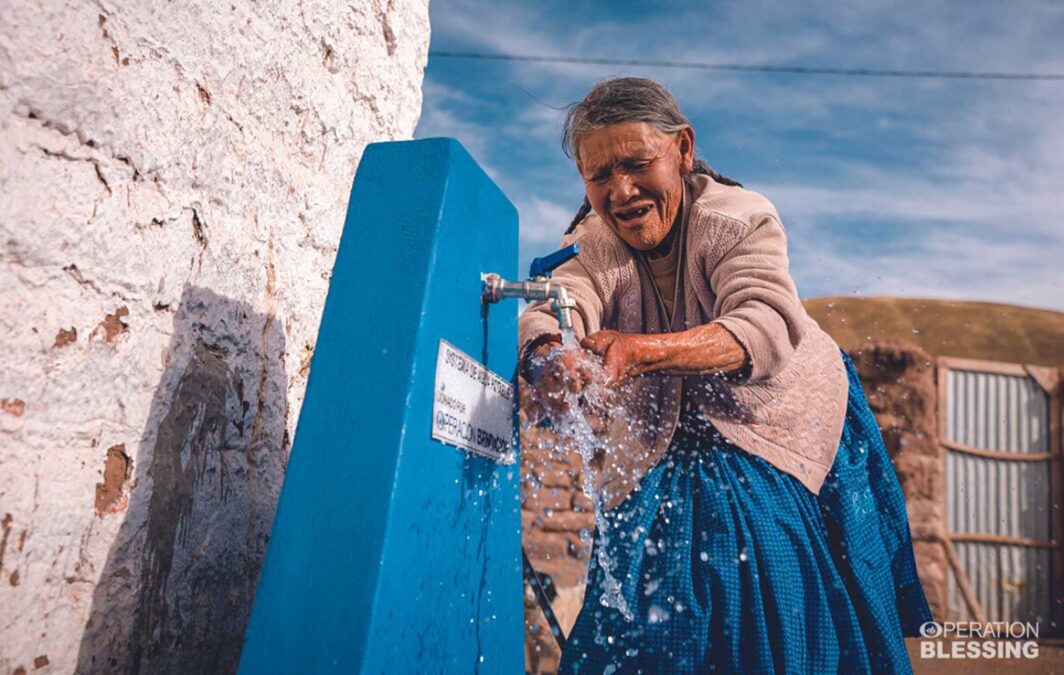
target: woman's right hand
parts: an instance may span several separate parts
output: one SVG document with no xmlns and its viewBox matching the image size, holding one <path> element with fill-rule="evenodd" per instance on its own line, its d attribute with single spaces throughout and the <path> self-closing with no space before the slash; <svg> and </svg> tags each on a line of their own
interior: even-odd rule
<svg viewBox="0 0 1064 675">
<path fill-rule="evenodd" d="M 568 394 L 579 396 L 590 386 L 601 383 L 603 372 L 600 359 L 595 355 L 579 347 L 558 352 L 561 343 L 549 342 L 538 347 L 529 358 L 533 359 L 533 366 L 530 370 L 534 375 L 530 383 L 535 391 L 537 399 L 553 413 L 564 413 L 568 411 Z"/>
</svg>

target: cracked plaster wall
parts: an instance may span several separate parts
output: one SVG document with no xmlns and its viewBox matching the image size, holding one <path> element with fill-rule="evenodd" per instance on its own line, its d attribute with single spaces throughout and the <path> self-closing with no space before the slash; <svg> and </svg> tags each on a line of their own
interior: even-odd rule
<svg viewBox="0 0 1064 675">
<path fill-rule="evenodd" d="M 354 170 L 367 142 L 411 137 L 421 109 L 421 83 L 429 36 L 427 0 L 290 0 L 148 3 L 125 0 L 13 0 L 0 6 L 0 387 L 0 673 L 47 666 L 60 672 L 232 670 L 236 658 L 298 414 Z"/>
</svg>

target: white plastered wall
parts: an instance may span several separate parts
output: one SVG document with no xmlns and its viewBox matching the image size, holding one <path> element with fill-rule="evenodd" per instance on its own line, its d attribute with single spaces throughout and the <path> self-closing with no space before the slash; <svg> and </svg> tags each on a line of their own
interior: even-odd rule
<svg viewBox="0 0 1064 675">
<path fill-rule="evenodd" d="M 410 138 L 421 110 L 421 85 L 429 40 L 428 0 L 247 0 L 144 2 L 133 0 L 8 0 L 0 5 L 0 547 L 0 672 L 48 666 L 56 672 L 140 669 L 146 672 L 228 670 L 235 665 L 293 434 L 355 169 L 367 142 Z"/>
</svg>

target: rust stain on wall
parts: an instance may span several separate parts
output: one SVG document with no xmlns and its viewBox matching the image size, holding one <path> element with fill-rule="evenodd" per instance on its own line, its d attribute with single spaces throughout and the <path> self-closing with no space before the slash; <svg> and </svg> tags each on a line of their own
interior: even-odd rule
<svg viewBox="0 0 1064 675">
<path fill-rule="evenodd" d="M 128 498 L 124 493 L 124 487 L 132 473 L 132 461 L 126 453 L 124 444 L 119 444 L 108 448 L 105 463 L 103 482 L 96 485 L 95 506 L 97 516 L 102 516 L 107 513 L 114 513 L 124 510 L 128 504 Z"/>
<path fill-rule="evenodd" d="M 55 337 L 54 348 L 62 348 L 74 343 L 77 338 L 77 332 L 76 327 L 72 327 L 68 330 L 64 329 L 60 329 Z"/>
<path fill-rule="evenodd" d="M 130 314 L 127 306 L 120 306 L 111 314 L 106 315 L 104 319 L 93 331 L 89 338 L 100 334 L 102 340 L 110 344 L 115 345 L 119 337 L 127 332 L 129 327 L 122 319 Z"/>
<path fill-rule="evenodd" d="M 5 398 L 0 400 L 0 410 L 16 417 L 22 417 L 25 411 L 25 403 L 19 399 L 11 399 Z"/>
</svg>

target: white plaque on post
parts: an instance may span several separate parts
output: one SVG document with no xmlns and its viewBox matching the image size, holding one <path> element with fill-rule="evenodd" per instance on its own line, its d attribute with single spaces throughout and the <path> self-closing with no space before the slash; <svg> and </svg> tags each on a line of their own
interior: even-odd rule
<svg viewBox="0 0 1064 675">
<path fill-rule="evenodd" d="M 435 381 L 431 437 L 438 441 L 474 452 L 508 464 L 514 460 L 512 445 L 514 436 L 513 417 L 514 390 L 511 383 L 441 338 L 439 345 Z"/>
</svg>

